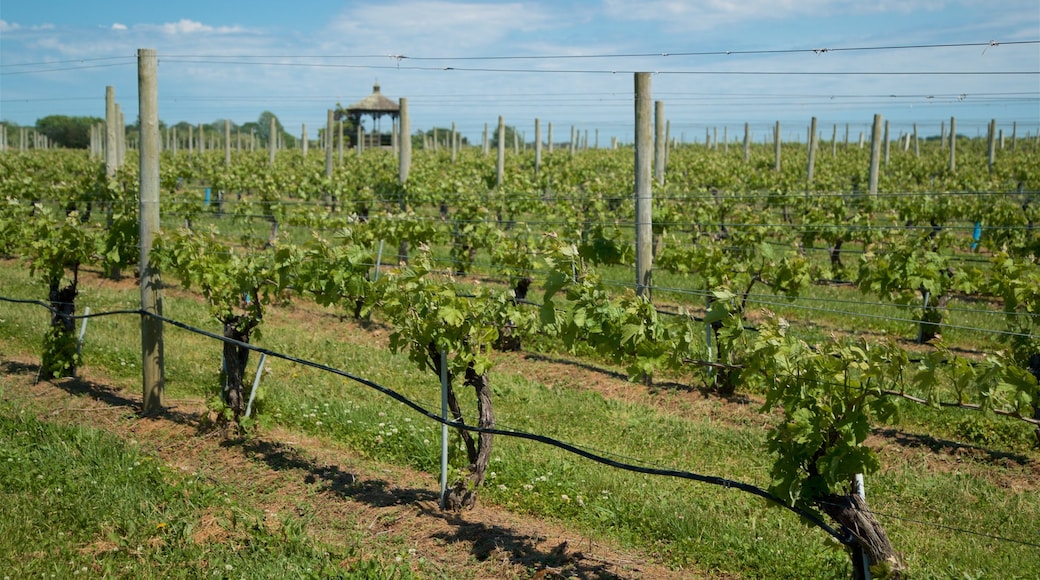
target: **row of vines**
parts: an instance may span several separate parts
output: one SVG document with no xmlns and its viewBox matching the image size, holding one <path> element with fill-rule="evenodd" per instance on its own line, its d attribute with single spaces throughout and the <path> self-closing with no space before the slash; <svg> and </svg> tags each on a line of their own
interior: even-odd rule
<svg viewBox="0 0 1040 580">
<path fill-rule="evenodd" d="M 227 166 L 221 154 L 166 154 L 161 163 L 163 231 L 152 253 L 162 272 L 203 293 L 225 336 L 225 377 L 215 401 L 227 423 L 249 426 L 244 411 L 249 386 L 242 381 L 249 351 L 241 345 L 257 339 L 267 309 L 295 297 L 342 308 L 358 319 L 378 318 L 393 325 L 390 346 L 436 377 L 447 374 L 452 419 L 476 430 L 460 429 L 467 461 L 446 502 L 453 509 L 474 505 L 490 456 L 494 418 L 491 384 L 495 352 L 545 340 L 626 368 L 631 379 L 650 383 L 661 374 L 685 376 L 721 394 L 756 394 L 782 418 L 769 430 L 768 449 L 775 457 L 769 491 L 777 500 L 836 522 L 878 569 L 899 575 L 900 561 L 880 526 L 849 486 L 855 475 L 880 468 L 873 452 L 864 443 L 873 426 L 897 419 L 899 406 L 908 402 L 973 409 L 1034 425 L 1040 437 L 1040 149 L 1026 142 L 987 168 L 982 142 L 959 142 L 959 169 L 949 173 L 939 143 L 925 143 L 921 155 L 895 154 L 883 170 L 878 196 L 864 193 L 869 153 L 854 146 L 820 158 L 811 184 L 805 178 L 804 150 L 788 145 L 780 172 L 764 149 L 751 156 L 680 146 L 669 152 L 667 178 L 654 189 L 654 277 L 683 284 L 682 293 L 655 286 L 654 302 L 615 280 L 633 261 L 632 151 L 601 150 L 548 155 L 536 168 L 531 154 L 512 154 L 501 185 L 492 159 L 467 149 L 452 162 L 446 153 L 425 152 L 415 158 L 407 184 L 398 184 L 396 159 L 380 149 L 347 159 L 326 177 L 322 160 L 283 151 L 272 166 L 266 156 L 239 152 Z M 90 265 L 116 277 L 137 264 L 136 167 L 130 162 L 112 178 L 83 154 L 49 151 L 0 155 L 0 255 L 22 257 L 46 288 L 54 315 L 44 343 L 42 368 L 47 376 L 68 375 L 78 363 L 72 326 L 79 268 Z M 752 308 L 758 295 L 791 301 L 819 284 L 838 284 L 857 294 L 908 306 L 918 324 L 917 341 L 932 344 L 912 354 L 900 340 L 867 340 L 853 333 L 812 344 L 801 336 L 800 322 Z M 964 353 L 939 338 L 948 302 L 955 296 L 992 305 L 1005 319 L 1000 350 Z M 473 389 L 476 412 L 466 413 L 455 389 Z"/>
</svg>

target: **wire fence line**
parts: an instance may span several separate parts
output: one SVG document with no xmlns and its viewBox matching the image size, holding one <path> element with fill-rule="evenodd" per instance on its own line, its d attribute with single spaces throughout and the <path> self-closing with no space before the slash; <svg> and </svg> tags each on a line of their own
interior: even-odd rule
<svg viewBox="0 0 1040 580">
<path fill-rule="evenodd" d="M 845 545 L 855 545 L 856 541 L 849 530 L 839 531 L 820 519 L 816 514 L 798 506 L 791 506 L 765 489 L 745 482 L 686 471 L 664 466 L 652 461 L 622 455 L 560 440 L 549 436 L 516 429 L 502 428 L 482 428 L 444 418 L 395 390 L 345 370 L 321 363 L 230 338 L 160 315 L 137 309 L 122 309 L 70 316 L 74 320 L 123 315 L 148 316 L 190 333 L 237 346 L 257 353 L 339 376 L 372 389 L 402 404 L 436 423 L 463 430 L 528 440 L 547 445 L 612 468 L 654 476 L 677 478 L 737 490 L 757 496 L 784 507 Z M 1040 547 L 1038 542 L 1006 537 L 994 532 L 984 532 L 873 510 L 865 510 L 876 516 L 901 520 L 919 525 L 1031 547 Z M 0 301 L 40 306 L 53 313 L 58 313 L 48 303 L 38 300 L 13 298 L 0 296 Z"/>
<path fill-rule="evenodd" d="M 333 374 L 350 380 L 377 391 L 435 422 L 457 429 L 529 440 L 555 447 L 600 464 L 631 472 L 690 480 L 730 489 L 735 489 L 757 496 L 784 507 L 825 532 L 843 544 L 848 545 L 855 543 L 854 537 L 847 530 L 840 533 L 812 512 L 795 505 L 790 505 L 763 488 L 735 480 L 674 469 L 667 469 L 619 461 L 577 445 L 544 435 L 522 431 L 493 428 L 483 428 L 444 418 L 395 390 L 350 372 L 324 364 L 233 339 L 160 315 L 141 310 L 122 310 L 117 311 L 94 313 L 88 317 L 99 317 L 115 315 L 131 315 L 148 316 L 180 329 L 268 356 Z M 44 307 L 54 313 L 58 313 L 44 301 L 15 299 L 0 296 L 0 301 L 35 305 Z M 88 316 L 76 316 L 72 318 L 84 318 Z"/>
</svg>

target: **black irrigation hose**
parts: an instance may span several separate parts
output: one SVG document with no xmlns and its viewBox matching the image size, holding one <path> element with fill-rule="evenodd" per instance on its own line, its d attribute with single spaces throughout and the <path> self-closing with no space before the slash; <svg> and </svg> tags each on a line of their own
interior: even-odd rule
<svg viewBox="0 0 1040 580">
<path fill-rule="evenodd" d="M 818 518 L 815 514 L 796 505 L 791 506 L 766 490 L 753 485 L 733 480 L 683 471 L 645 467 L 613 460 L 551 437 L 526 432 L 477 427 L 444 419 L 394 390 L 346 371 L 315 362 L 288 355 L 205 331 L 166 317 L 141 310 L 136 313 L 151 317 L 185 330 L 266 355 L 338 375 L 374 389 L 437 422 L 447 426 L 472 432 L 527 439 L 556 447 L 598 463 L 624 470 L 653 475 L 675 477 L 743 491 L 763 498 L 784 507 L 823 530 L 843 544 L 852 546 L 857 540 L 849 533 L 842 534 Z"/>
<path fill-rule="evenodd" d="M 473 432 L 527 439 L 555 447 L 598 463 L 619 469 L 651 475 L 672 477 L 691 480 L 749 493 L 786 508 L 821 529 L 844 545 L 852 545 L 858 542 L 850 532 L 840 533 L 809 511 L 796 505 L 789 505 L 766 490 L 750 484 L 724 478 L 668 469 L 651 468 L 613 460 L 551 437 L 526 432 L 477 427 L 444 419 L 394 390 L 349 372 L 312 361 L 277 352 L 272 350 L 236 340 L 159 315 L 142 310 L 121 310 L 88 315 L 94 317 L 118 314 L 137 314 L 151 317 L 181 329 L 266 355 L 341 376 L 371 388 L 399 402 L 430 419 L 447 426 Z M 2 301 L 40 305 L 54 312 L 48 304 L 38 300 L 25 300 L 0 297 Z"/>
</svg>

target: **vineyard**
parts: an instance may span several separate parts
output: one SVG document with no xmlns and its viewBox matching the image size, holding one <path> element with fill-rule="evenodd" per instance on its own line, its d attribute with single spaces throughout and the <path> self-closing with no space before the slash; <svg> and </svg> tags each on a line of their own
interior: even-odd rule
<svg viewBox="0 0 1040 580">
<path fill-rule="evenodd" d="M 1032 577 L 1040 570 L 1036 479 L 1040 463 L 1040 143 L 1027 138 L 993 156 L 985 139 L 954 138 L 958 163 L 952 168 L 949 140 L 928 140 L 888 152 L 872 188 L 871 148 L 853 144 L 726 147 L 672 144 L 662 182 L 653 183 L 650 285 L 642 292 L 635 274 L 636 236 L 632 148 L 503 152 L 499 161 L 477 148 L 416 151 L 404 182 L 394 152 L 378 148 L 343 157 L 329 172 L 326 158 L 299 150 L 163 152 L 160 163 L 160 230 L 151 257 L 171 295 L 164 302 L 166 395 L 208 397 L 209 421 L 233 439 L 280 426 L 344 442 L 374 457 L 432 472 L 438 469 L 438 383 L 446 385 L 447 423 L 453 430 L 444 509 L 462 510 L 486 501 L 562 520 L 650 551 L 670 566 L 746 576 L 844 576 L 865 557 L 876 575 Z M 136 151 L 113 173 L 86 152 L 44 150 L 0 153 L 0 254 L 5 255 L 0 334 L 5 350 L 39 349 L 40 379 L 72 377 L 82 365 L 132 377 L 141 355 L 125 339 L 97 345 L 91 335 L 138 336 L 136 297 L 83 286 L 84 271 L 111 280 L 134 276 L 140 258 Z M 590 396 L 579 383 L 560 390 L 498 370 L 520 360 L 624 376 L 633 394 L 700 402 L 657 411 Z M 952 450 L 969 450 L 941 475 L 929 469 Z M 76 333 L 86 305 L 95 314 L 85 342 Z M 285 317 L 301 311 L 324 313 L 296 329 Z M 345 386 L 331 369 L 363 380 Z M 867 501 L 853 488 L 865 479 Z"/>
</svg>

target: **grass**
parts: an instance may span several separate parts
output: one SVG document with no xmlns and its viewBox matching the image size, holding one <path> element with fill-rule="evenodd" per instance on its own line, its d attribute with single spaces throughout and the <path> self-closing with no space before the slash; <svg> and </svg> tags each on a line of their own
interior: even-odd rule
<svg viewBox="0 0 1040 580">
<path fill-rule="evenodd" d="M 488 478 L 480 500 L 576 528 L 586 537 L 615 539 L 678 568 L 743 577 L 848 577 L 848 557 L 821 532 L 807 528 L 786 510 L 770 509 L 753 496 L 703 484 L 618 471 L 527 441 L 497 437 Z M 1035 486 L 1038 454 L 1027 446 L 1029 431 L 1005 420 L 907 407 L 899 426 L 877 430 L 882 471 L 867 477 L 868 500 L 916 577 L 1034 577 L 1040 573 L 1040 550 L 987 536 L 994 535 L 1036 543 L 1035 522 L 1040 521 L 1040 497 Z M 492 377 L 498 425 L 541 433 L 633 461 L 768 485 L 771 458 L 763 452 L 764 428 L 774 420 L 752 407 L 665 388 L 652 395 L 635 385 L 624 385 L 587 361 L 533 361 L 503 354 Z M 261 411 L 267 420 L 289 430 L 348 446 L 373 458 L 433 473 L 437 466 L 439 427 L 375 392 L 331 374 L 268 358 Z M 386 349 L 378 325 L 366 330 L 340 319 L 336 312 L 302 303 L 270 310 L 259 345 L 334 366 L 393 388 L 430 409 L 440 408 L 437 380 Z M 220 347 L 207 339 L 168 327 L 166 332 L 167 398 L 204 397 L 216 386 Z M 84 351 L 87 365 L 102 368 L 124 386 L 136 390 L 139 341 L 135 316 L 92 319 Z M 0 347 L 6 352 L 34 352 L 47 315 L 37 307 L 0 303 Z M 153 500 L 167 511 L 143 510 L 152 520 L 132 510 L 110 520 L 131 544 L 147 547 L 160 514 L 169 527 L 183 508 L 177 495 Z M 326 561 L 312 541 L 277 538 L 248 524 L 235 523 L 230 531 L 250 538 L 244 545 L 287 544 L 255 566 L 291 558 L 317 566 Z M 126 306 L 134 300 L 134 289 L 87 283 L 79 301 L 97 311 Z M 166 315 L 215 330 L 203 304 L 190 294 L 170 291 L 166 299 Z M 2 294 L 23 297 L 41 295 L 16 262 L 5 262 L 0 270 Z M 218 510 L 230 522 L 248 522 L 256 513 L 245 499 L 226 508 L 219 489 L 212 504 L 199 501 L 203 510 Z M 106 529 L 96 522 L 56 547 L 78 568 L 88 564 L 72 552 Z M 182 563 L 199 556 L 187 540 L 177 540 L 167 557 Z M 104 501 L 132 506 L 150 505 L 141 492 L 125 491 Z M 62 486 L 66 496 L 88 498 L 96 491 L 70 480 Z M 129 471 L 103 485 L 117 490 L 135 488 Z M 114 473 L 142 459 L 125 457 L 103 468 Z M 3 553 L 32 553 L 32 543 L 23 539 Z M 181 476 L 156 468 L 145 475 L 174 482 Z M 52 461 L 39 463 L 46 479 L 61 468 Z M 227 554 L 230 566 L 252 566 Z M 9 410 L 4 410 L 5 421 L 22 421 Z"/>
<path fill-rule="evenodd" d="M 310 516 L 306 507 L 270 515 L 256 506 L 257 490 L 231 488 L 210 482 L 197 474 L 173 470 L 124 440 L 89 426 L 39 421 L 31 408 L 17 408 L 5 401 L 0 404 L 0 495 L 5 514 L 0 520 L 0 565 L 6 577 L 125 577 L 130 578 L 221 577 L 274 577 L 323 578 L 335 575 L 356 578 L 383 576 L 409 577 L 408 569 L 394 564 L 392 555 L 383 555 L 388 564 L 345 546 L 334 546 L 315 541 L 306 531 Z"/>
</svg>

